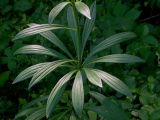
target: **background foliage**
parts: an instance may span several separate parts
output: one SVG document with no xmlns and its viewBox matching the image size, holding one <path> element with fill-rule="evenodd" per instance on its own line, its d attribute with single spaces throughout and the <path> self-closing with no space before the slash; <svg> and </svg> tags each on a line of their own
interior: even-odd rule
<svg viewBox="0 0 160 120">
<path fill-rule="evenodd" d="M 88 96 L 88 102 L 86 105 L 95 103 L 98 106 L 90 108 L 92 110 L 87 112 L 88 115 L 91 120 L 95 120 L 99 117 L 107 114 L 102 112 L 106 109 L 112 111 L 113 107 L 115 111 L 109 114 L 118 118 L 119 114 L 131 119 L 150 120 L 160 120 L 160 68 L 159 70 L 160 62 L 160 46 L 159 42 L 160 36 L 160 28 L 159 23 L 160 19 L 159 14 L 160 4 L 159 0 L 145 0 L 141 1 L 137 0 L 97 0 L 97 17 L 96 24 L 94 28 L 94 34 L 91 34 L 90 41 L 91 43 L 98 42 L 109 36 L 119 32 L 130 31 L 137 33 L 138 37 L 136 40 L 124 43 L 114 46 L 106 51 L 99 54 L 103 55 L 109 53 L 127 53 L 139 56 L 147 61 L 143 64 L 123 65 L 107 65 L 102 64 L 100 67 L 118 77 L 126 83 L 132 91 L 134 96 L 134 100 L 126 99 L 125 97 L 106 86 L 100 91 L 98 88 L 97 91 L 104 93 L 107 97 L 105 101 L 101 104 L 95 101 L 94 97 Z M 39 1 L 35 0 L 0 0 L 0 120 L 13 119 L 16 113 L 24 107 L 30 101 L 40 96 L 48 95 L 51 89 L 55 84 L 65 70 L 60 74 L 48 75 L 45 81 L 35 86 L 29 93 L 27 87 L 28 81 L 14 85 L 11 84 L 18 73 L 28 66 L 37 63 L 45 61 L 48 58 L 39 56 L 13 56 L 14 51 L 24 45 L 30 43 L 36 43 L 40 40 L 42 45 L 50 47 L 51 45 L 40 36 L 25 38 L 26 40 L 22 42 L 11 42 L 11 40 L 16 33 L 26 27 L 26 24 L 33 22 L 40 23 L 47 23 L 47 18 L 49 11 L 60 1 L 52 0 L 43 0 Z M 58 106 L 60 108 L 64 106 L 72 109 L 70 92 L 68 89 L 64 94 Z M 62 31 L 56 33 L 66 45 L 72 47 L 72 46 L 65 41 L 67 34 Z M 61 14 L 55 23 L 66 23 L 65 16 L 62 12 Z M 63 120 L 68 119 L 70 115 L 61 115 L 65 111 L 57 109 L 55 112 L 62 116 Z M 91 4 L 93 0 L 86 0 L 86 4 Z M 89 90 L 95 90 L 95 86 L 89 86 Z M 38 106 L 43 106 L 43 103 L 38 102 Z M 99 116 L 92 111 L 94 111 L 101 114 Z M 108 105 L 111 105 L 111 107 L 104 108 Z M 109 119 L 117 119 L 115 118 L 106 118 Z"/>
</svg>

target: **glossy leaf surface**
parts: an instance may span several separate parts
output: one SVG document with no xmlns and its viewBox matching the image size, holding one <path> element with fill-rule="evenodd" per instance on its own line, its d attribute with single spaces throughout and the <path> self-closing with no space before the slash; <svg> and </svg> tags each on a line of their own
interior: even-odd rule
<svg viewBox="0 0 160 120">
<path fill-rule="evenodd" d="M 68 73 L 61 78 L 54 87 L 51 92 L 49 96 L 47 101 L 46 112 L 46 116 L 49 117 L 54 109 L 55 109 L 55 105 L 56 105 L 60 98 L 60 96 L 59 91 L 61 93 L 62 90 L 63 92 L 63 86 L 69 81 L 71 77 L 74 73 L 76 71 L 72 71 Z"/>
<path fill-rule="evenodd" d="M 82 114 L 84 101 L 84 97 L 83 82 L 81 72 L 79 71 L 76 75 L 73 85 L 72 90 L 72 103 L 76 113 L 77 113 L 78 116 L 81 116 Z"/>
<path fill-rule="evenodd" d="M 61 2 L 61 3 L 57 5 L 50 11 L 49 15 L 48 22 L 51 24 L 56 17 L 64 8 L 65 7 L 71 2 Z"/>
<path fill-rule="evenodd" d="M 78 2 L 75 2 L 75 5 L 78 11 L 83 15 L 89 19 L 91 19 L 91 16 L 89 7 L 84 3 L 80 1 L 76 1 Z"/>
</svg>

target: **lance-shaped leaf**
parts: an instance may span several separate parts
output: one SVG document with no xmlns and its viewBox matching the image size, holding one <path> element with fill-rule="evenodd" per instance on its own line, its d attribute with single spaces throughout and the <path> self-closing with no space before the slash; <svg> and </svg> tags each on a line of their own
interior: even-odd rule
<svg viewBox="0 0 160 120">
<path fill-rule="evenodd" d="M 96 92 L 90 92 L 91 95 L 101 103 L 101 106 L 91 106 L 89 109 L 96 112 L 97 113 L 105 119 L 108 120 L 129 120 L 130 116 L 129 118 L 128 113 L 125 112 L 127 111 L 124 111 L 118 103 L 115 102 L 117 101 L 112 100 L 109 98 L 108 98 L 101 94 Z"/>
<path fill-rule="evenodd" d="M 46 114 L 45 115 L 46 108 L 42 108 L 34 112 L 29 116 L 24 120 L 42 120 L 42 118 L 44 118 Z"/>
<path fill-rule="evenodd" d="M 61 78 L 54 87 L 51 92 L 48 98 L 47 103 L 46 109 L 46 113 L 47 119 L 51 114 L 53 110 L 54 112 L 55 107 L 58 102 L 60 98 L 60 95 L 62 94 L 63 90 L 65 87 L 62 87 L 66 85 L 65 84 L 69 81 L 71 77 L 75 72 L 76 71 L 72 71 L 68 73 Z M 61 94 L 59 94 L 60 92 Z"/>
<path fill-rule="evenodd" d="M 89 93 L 89 94 L 99 101 L 102 105 L 103 103 L 106 98 L 105 96 L 97 92 L 92 91 L 90 92 Z"/>
<path fill-rule="evenodd" d="M 16 55 L 17 54 L 39 54 L 48 55 L 52 56 L 57 57 L 56 53 L 55 53 L 52 51 L 42 46 L 38 45 L 29 45 L 22 47 L 17 50 L 16 50 L 14 54 Z"/>
<path fill-rule="evenodd" d="M 15 40 L 29 36 L 30 36 L 41 33 L 46 31 L 58 29 L 71 29 L 66 27 L 65 27 L 61 25 L 53 24 L 42 24 L 38 26 L 33 26 L 25 29 L 20 32 L 15 36 L 13 40 Z"/>
<path fill-rule="evenodd" d="M 29 108 L 39 104 L 41 102 L 47 101 L 48 97 L 48 95 L 46 96 L 41 96 L 38 98 L 34 100 L 33 100 L 23 107 L 22 110 L 29 109 Z"/>
<path fill-rule="evenodd" d="M 40 63 L 27 68 L 20 73 L 15 79 L 13 82 L 13 84 L 20 82 L 29 78 L 33 76 L 34 74 L 35 73 L 41 69 L 44 65 L 48 65 L 50 63 L 48 62 L 44 63 Z"/>
<path fill-rule="evenodd" d="M 84 102 L 84 97 L 83 82 L 81 72 L 79 71 L 76 75 L 73 85 L 72 90 L 72 103 L 76 113 L 78 116 L 81 116 L 82 114 Z"/>
<path fill-rule="evenodd" d="M 29 108 L 27 109 L 22 111 L 17 114 L 14 119 L 16 120 L 17 119 L 21 117 L 28 116 L 30 114 L 31 114 L 37 110 L 39 110 L 39 108 Z"/>
<path fill-rule="evenodd" d="M 132 39 L 136 37 L 136 34 L 132 32 L 123 32 L 121 33 L 120 33 L 113 35 L 110 37 L 106 39 L 93 48 L 93 50 L 91 50 L 90 56 L 94 55 L 94 54 L 103 50 L 116 44 L 118 44 L 124 41 Z"/>
<path fill-rule="evenodd" d="M 98 58 L 97 59 L 92 61 L 91 63 L 105 62 L 114 63 L 131 63 L 140 62 L 144 62 L 142 59 L 136 56 L 125 54 L 112 54 L 114 55 L 109 55 Z"/>
<path fill-rule="evenodd" d="M 68 26 L 77 30 L 74 31 L 71 31 L 70 29 L 70 34 L 72 38 L 73 44 L 74 42 L 74 47 L 75 47 L 78 58 L 80 58 L 80 45 L 81 45 L 80 41 L 78 37 L 79 36 L 77 31 L 78 31 L 78 28 L 76 19 L 73 8 L 70 6 L 69 5 L 67 12 L 67 14 Z"/>
<path fill-rule="evenodd" d="M 69 4 L 71 3 L 69 2 L 61 2 L 61 3 L 57 5 L 50 11 L 49 15 L 48 22 L 51 24 L 58 14 Z"/>
<path fill-rule="evenodd" d="M 96 0 L 91 6 L 90 8 L 91 12 L 91 19 L 86 19 L 83 31 L 82 36 L 82 41 L 83 49 L 82 50 L 84 51 L 85 46 L 89 36 L 93 28 L 95 22 L 96 16 Z M 83 55 L 83 52 L 82 53 Z"/>
<path fill-rule="evenodd" d="M 62 50 L 64 51 L 62 52 L 65 52 L 68 56 L 72 58 L 72 56 L 66 47 L 63 43 L 62 41 L 61 43 L 61 41 L 54 33 L 50 31 L 45 31 L 47 32 L 43 32 L 39 34 L 42 36 L 52 43 L 58 47 Z M 32 24 L 28 24 L 28 26 L 32 27 L 33 26 L 39 26 L 39 24 L 31 23 Z"/>
<path fill-rule="evenodd" d="M 75 4 L 77 11 L 78 11 L 83 15 L 89 19 L 91 19 L 91 16 L 89 7 L 84 3 L 80 1 L 76 1 L 78 2 L 75 2 Z"/>
<path fill-rule="evenodd" d="M 98 75 L 92 70 L 87 68 L 84 68 L 84 70 L 89 81 L 93 84 L 97 86 L 102 87 L 102 82 Z"/>
<path fill-rule="evenodd" d="M 70 60 L 58 60 L 53 62 L 52 62 L 44 66 L 38 71 L 34 74 L 29 84 L 29 89 L 34 85 L 41 81 L 41 80 L 54 70 L 58 67 L 65 63 L 72 61 Z"/>
<path fill-rule="evenodd" d="M 95 73 L 106 83 L 111 87 L 117 91 L 127 96 L 132 96 L 131 92 L 130 91 L 126 85 L 120 80 L 117 78 L 113 76 L 112 75 L 100 70 L 94 69 Z"/>
</svg>

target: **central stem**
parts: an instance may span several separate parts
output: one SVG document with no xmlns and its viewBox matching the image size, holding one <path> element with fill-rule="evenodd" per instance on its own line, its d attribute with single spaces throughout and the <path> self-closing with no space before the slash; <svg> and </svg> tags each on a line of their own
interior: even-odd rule
<svg viewBox="0 0 160 120">
<path fill-rule="evenodd" d="M 78 44 L 77 53 L 78 60 L 81 65 L 82 60 L 81 57 L 81 46 L 80 33 L 79 20 L 79 19 L 76 8 L 75 4 L 75 0 L 71 0 L 73 6 L 73 10 L 76 22 L 76 28 L 77 36 L 76 34 Z"/>
</svg>

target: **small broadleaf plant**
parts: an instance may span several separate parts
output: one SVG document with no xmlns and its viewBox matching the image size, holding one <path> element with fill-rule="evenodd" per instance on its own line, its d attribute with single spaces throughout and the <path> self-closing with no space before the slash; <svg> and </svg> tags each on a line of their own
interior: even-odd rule
<svg viewBox="0 0 160 120">
<path fill-rule="evenodd" d="M 66 83 L 73 79 L 74 79 L 72 90 L 72 101 L 73 107 L 77 116 L 81 117 L 83 109 L 84 101 L 84 88 L 83 84 L 85 76 L 91 84 L 101 88 L 103 87 L 103 82 L 107 84 L 112 88 L 121 93 L 127 96 L 131 96 L 132 95 L 130 91 L 126 85 L 120 80 L 114 76 L 102 70 L 94 68 L 92 64 L 103 63 L 127 63 L 144 62 L 141 58 L 131 55 L 125 54 L 115 54 L 102 56 L 97 58 L 96 54 L 114 45 L 122 42 L 128 40 L 136 38 L 136 34 L 132 32 L 124 32 L 113 35 L 96 45 L 90 50 L 87 49 L 86 44 L 90 34 L 93 29 L 96 17 L 96 2 L 93 3 L 90 8 L 86 4 L 81 1 L 77 0 L 78 1 L 70 0 L 72 1 L 63 2 L 54 7 L 49 14 L 48 24 L 40 24 L 32 23 L 28 25 L 29 27 L 23 30 L 16 35 L 13 40 L 14 41 L 18 40 L 18 39 L 34 35 L 39 34 L 54 45 L 58 47 L 62 52 L 47 48 L 40 45 L 28 45 L 21 48 L 16 51 L 15 54 L 34 54 L 47 55 L 57 59 L 57 60 L 49 62 L 40 63 L 27 68 L 18 75 L 13 82 L 14 83 L 20 82 L 25 80 L 29 78 L 32 78 L 29 84 L 29 89 L 38 83 L 49 74 L 59 67 L 69 67 L 71 71 L 68 71 L 56 84 L 53 88 L 48 98 L 47 102 L 46 107 L 39 110 L 35 112 L 35 115 L 29 116 L 29 118 L 41 115 L 40 118 L 44 116 L 44 110 L 46 118 L 50 117 L 55 108 L 55 107 L 59 100 L 66 86 Z M 70 44 L 73 44 L 76 52 L 76 55 L 68 50 L 64 43 L 57 37 L 53 31 L 58 29 L 64 29 L 68 30 L 72 41 Z M 52 24 L 57 16 L 64 8 L 67 8 L 67 17 L 68 25 Z M 84 24 L 83 29 L 78 26 L 80 26 L 79 19 L 79 13 L 83 15 L 86 19 Z M 84 51 L 88 51 L 88 54 L 84 54 Z"/>
</svg>

